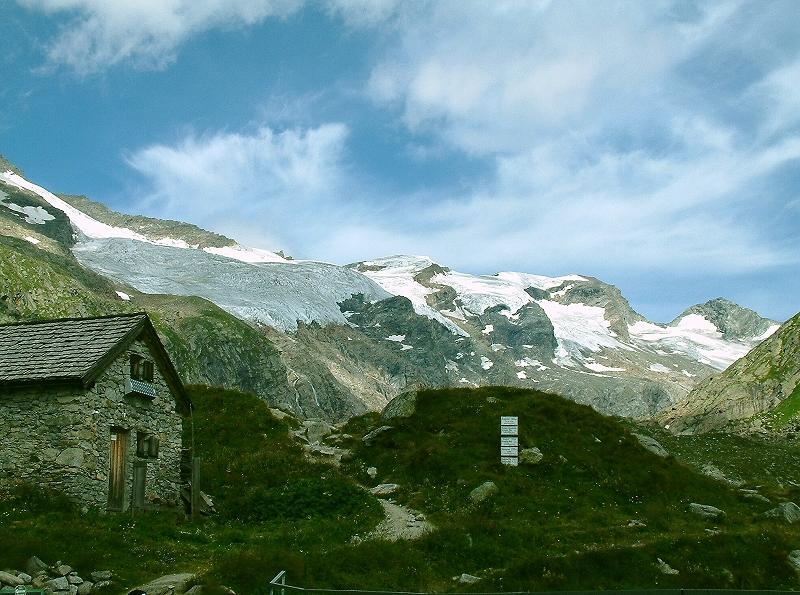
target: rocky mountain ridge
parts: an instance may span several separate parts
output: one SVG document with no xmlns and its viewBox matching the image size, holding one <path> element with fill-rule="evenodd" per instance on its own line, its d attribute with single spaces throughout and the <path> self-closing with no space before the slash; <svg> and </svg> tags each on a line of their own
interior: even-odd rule
<svg viewBox="0 0 800 595">
<path fill-rule="evenodd" d="M 777 324 L 722 299 L 691 307 L 669 325 L 655 325 L 633 310 L 617 288 L 592 277 L 574 274 L 556 278 L 509 271 L 490 276 L 459 273 L 423 257 L 395 256 L 341 266 L 320 262 L 291 260 L 279 253 L 239 246 L 234 240 L 186 224 L 119 214 L 85 198 L 57 196 L 8 169 L 0 173 L 0 228 L 9 276 L 4 280 L 5 314 L 12 319 L 146 308 L 162 321 L 161 334 L 189 381 L 214 383 L 251 391 L 299 415 L 338 421 L 368 409 L 377 410 L 398 393 L 417 386 L 478 386 L 492 384 L 535 387 L 567 395 L 606 413 L 643 418 L 667 409 L 686 395 L 698 381 L 728 366 L 777 328 Z M 53 275 L 40 275 L 45 260 Z M 216 359 L 213 349 L 228 356 Z"/>
<path fill-rule="evenodd" d="M 681 433 L 699 433 L 726 428 L 752 430 L 783 430 L 800 425 L 800 313 L 781 326 L 777 331 L 724 371 L 701 382 L 682 400 L 662 416 L 665 424 L 673 431 Z"/>
</svg>

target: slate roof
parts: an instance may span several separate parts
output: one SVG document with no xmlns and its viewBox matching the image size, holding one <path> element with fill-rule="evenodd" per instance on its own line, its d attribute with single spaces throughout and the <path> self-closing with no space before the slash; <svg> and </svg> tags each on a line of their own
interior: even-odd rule
<svg viewBox="0 0 800 595">
<path fill-rule="evenodd" d="M 140 333 L 147 320 L 146 314 L 134 314 L 117 316 L 32 322 L 0 326 L 0 384 L 34 383 L 38 381 L 84 381 L 99 363 L 124 341 Z"/>
</svg>

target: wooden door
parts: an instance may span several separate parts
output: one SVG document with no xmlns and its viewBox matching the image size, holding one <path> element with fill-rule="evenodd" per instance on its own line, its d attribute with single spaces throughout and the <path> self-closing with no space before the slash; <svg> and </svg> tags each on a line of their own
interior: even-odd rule
<svg viewBox="0 0 800 595">
<path fill-rule="evenodd" d="M 110 439 L 110 457 L 109 480 L 108 505 L 109 510 L 123 510 L 125 499 L 126 473 L 126 460 L 128 436 L 127 431 L 117 428 L 112 428 Z"/>
</svg>

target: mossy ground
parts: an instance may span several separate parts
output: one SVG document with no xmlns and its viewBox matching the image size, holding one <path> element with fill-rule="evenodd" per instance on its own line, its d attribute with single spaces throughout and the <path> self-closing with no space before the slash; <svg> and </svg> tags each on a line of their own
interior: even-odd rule
<svg viewBox="0 0 800 595">
<path fill-rule="evenodd" d="M 228 585 L 239 593 L 267 592 L 267 582 L 278 570 L 287 570 L 290 583 L 304 586 L 429 591 L 468 590 L 472 591 L 680 587 L 789 589 L 799 584 L 786 559 L 790 550 L 800 548 L 800 530 L 760 517 L 766 505 L 742 499 L 732 488 L 703 476 L 674 458 L 660 459 L 641 448 L 624 424 L 564 399 L 532 391 L 502 388 L 425 391 L 420 394 L 415 416 L 390 421 L 393 428 L 367 447 L 359 437 L 382 422 L 373 414 L 354 419 L 344 428 L 354 455 L 341 469 L 307 460 L 289 431 L 297 422 L 275 419 L 261 400 L 241 393 L 193 387 L 195 442 L 203 461 L 204 486 L 215 499 L 220 514 L 192 524 L 172 513 L 133 515 L 83 514 L 57 497 L 46 497 L 21 486 L 0 500 L 0 566 L 20 567 L 32 553 L 50 562 L 61 559 L 83 571 L 112 567 L 123 585 L 132 585 L 168 572 L 195 571 L 207 586 Z M 425 513 L 438 530 L 416 542 L 352 541 L 352 535 L 365 536 L 382 517 L 377 501 L 355 483 L 369 485 L 368 466 L 378 468 L 376 481 L 400 483 L 397 500 Z M 537 466 L 506 468 L 498 461 L 499 415 L 518 415 L 522 447 L 539 446 L 545 457 Z M 689 502 L 711 504 L 726 510 L 727 518 L 711 522 L 687 513 Z M 469 492 L 484 481 L 494 481 L 499 493 L 479 505 L 470 504 Z M 464 571 L 483 578 L 468 589 L 451 580 Z M 659 557 L 681 572 L 668 577 L 655 568 Z M 776 499 L 792 495 L 775 485 L 763 492 Z M 686 449 L 709 449 L 700 437 Z M 646 526 L 628 526 L 633 519 Z"/>
</svg>

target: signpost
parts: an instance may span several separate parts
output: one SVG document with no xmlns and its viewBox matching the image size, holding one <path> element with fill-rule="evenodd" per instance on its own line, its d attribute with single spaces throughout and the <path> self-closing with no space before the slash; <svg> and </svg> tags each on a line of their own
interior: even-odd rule
<svg viewBox="0 0 800 595">
<path fill-rule="evenodd" d="M 500 447 L 501 463 L 505 465 L 518 466 L 518 449 L 519 445 L 518 440 L 519 433 L 518 426 L 519 421 L 517 416 L 501 416 L 500 421 Z"/>
</svg>

